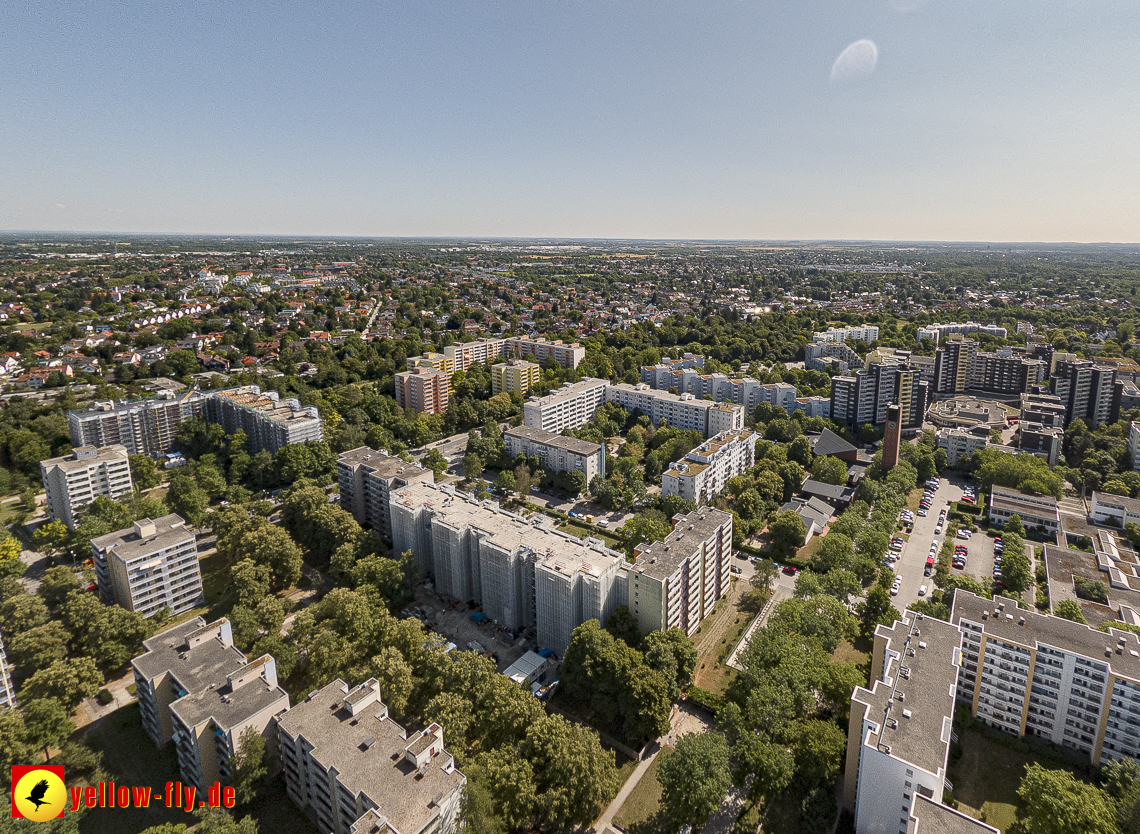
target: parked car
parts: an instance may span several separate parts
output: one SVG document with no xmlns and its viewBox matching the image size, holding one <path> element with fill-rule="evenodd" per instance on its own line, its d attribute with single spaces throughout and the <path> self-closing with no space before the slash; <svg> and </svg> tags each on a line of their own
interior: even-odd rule
<svg viewBox="0 0 1140 834">
<path fill-rule="evenodd" d="M 924 584 L 919 586 L 918 595 L 921 597 L 927 595 L 928 586 Z"/>
</svg>

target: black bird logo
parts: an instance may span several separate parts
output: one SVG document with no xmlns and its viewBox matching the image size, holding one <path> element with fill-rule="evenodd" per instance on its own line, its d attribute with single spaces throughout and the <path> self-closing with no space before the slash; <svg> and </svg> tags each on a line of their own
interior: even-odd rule
<svg viewBox="0 0 1140 834">
<path fill-rule="evenodd" d="M 43 779 L 36 784 L 27 798 L 27 801 L 35 804 L 37 812 L 42 804 L 51 804 L 43 799 L 49 788 L 49 784 L 47 780 Z"/>
</svg>

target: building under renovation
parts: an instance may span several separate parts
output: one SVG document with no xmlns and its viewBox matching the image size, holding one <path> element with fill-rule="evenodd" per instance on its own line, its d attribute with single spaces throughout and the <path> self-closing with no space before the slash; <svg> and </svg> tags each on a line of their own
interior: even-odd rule
<svg viewBox="0 0 1140 834">
<path fill-rule="evenodd" d="M 626 576 L 624 556 L 594 539 L 580 539 L 547 527 L 543 519 L 535 522 L 501 509 L 494 502 L 473 500 L 445 486 L 416 482 L 393 493 L 391 503 L 392 532 L 395 552 L 412 551 L 423 574 L 433 577 L 437 592 L 465 601 L 472 600 L 481 605 L 487 618 L 513 629 L 535 628 L 539 645 L 562 654 L 575 627 L 593 618 L 604 624 L 614 608 L 626 602 Z"/>
</svg>

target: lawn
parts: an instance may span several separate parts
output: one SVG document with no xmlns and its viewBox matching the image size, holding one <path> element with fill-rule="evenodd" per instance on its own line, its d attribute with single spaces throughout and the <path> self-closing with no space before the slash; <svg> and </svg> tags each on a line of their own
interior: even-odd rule
<svg viewBox="0 0 1140 834">
<path fill-rule="evenodd" d="M 833 662 L 849 662 L 861 667 L 869 666 L 871 658 L 870 645 L 866 645 L 866 651 L 860 648 L 845 639 L 841 642 L 831 657 Z M 863 638 L 859 638 L 858 642 L 862 644 L 869 643 Z"/>
<path fill-rule="evenodd" d="M 1089 778 L 1080 763 L 1065 756 L 1057 750 L 1035 744 L 1033 740 L 999 736 L 997 731 L 974 728 L 958 731 L 962 753 L 961 758 L 949 765 L 949 780 L 954 786 L 953 795 L 960 805 L 960 810 L 1005 831 L 1014 823 L 1017 799 L 1016 793 L 1027 766 L 1036 763 L 1052 769 L 1066 769 L 1081 781 Z"/>
<path fill-rule="evenodd" d="M 614 817 L 614 823 L 632 834 L 671 834 L 677 830 L 667 819 L 661 807 L 661 787 L 657 779 L 658 766 L 662 760 L 673 752 L 672 748 L 664 747 L 643 775 Z"/>
<path fill-rule="evenodd" d="M 93 749 L 101 753 L 108 778 L 120 785 L 152 787 L 155 796 L 162 795 L 166 781 L 177 781 L 179 777 L 173 745 L 158 750 L 142 728 L 137 701 L 116 711 L 81 730 L 83 740 Z M 181 810 L 166 808 L 164 803 L 152 798 L 151 807 L 144 809 L 91 809 L 81 818 L 80 834 L 132 834 L 166 822 L 189 823 L 195 820 Z"/>
<path fill-rule="evenodd" d="M 585 538 L 590 537 L 603 539 L 608 547 L 615 549 L 620 549 L 624 546 L 621 541 L 600 531 L 599 529 L 588 527 L 571 522 L 567 522 L 559 527 L 558 529 L 579 538 Z"/>
</svg>

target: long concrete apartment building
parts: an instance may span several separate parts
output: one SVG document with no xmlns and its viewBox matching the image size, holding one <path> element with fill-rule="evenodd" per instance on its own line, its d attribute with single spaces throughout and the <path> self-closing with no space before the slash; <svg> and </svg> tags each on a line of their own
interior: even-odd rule
<svg viewBox="0 0 1140 834">
<path fill-rule="evenodd" d="M 359 524 L 374 529 L 386 543 L 392 541 L 390 502 L 393 491 L 412 483 L 434 483 L 433 471 L 366 446 L 340 453 L 337 463 L 340 506 L 352 514 Z"/>
<path fill-rule="evenodd" d="M 70 455 L 40 461 L 41 476 L 51 517 L 62 521 L 70 529 L 75 529 L 79 516 L 86 507 L 98 497 L 105 497 L 114 500 L 131 493 L 133 486 L 127 449 L 120 444 L 99 448 L 88 446 L 75 448 Z"/>
<path fill-rule="evenodd" d="M 665 540 L 639 545 L 635 550 L 635 563 L 629 567 L 626 585 L 628 606 L 636 618 L 641 633 L 677 628 L 692 637 L 704 617 L 711 613 L 716 601 L 727 594 L 730 589 L 732 545 L 732 514 L 706 507 L 689 514 L 677 514 L 672 520 L 672 530 Z"/>
<path fill-rule="evenodd" d="M 172 514 L 154 520 L 144 519 L 135 522 L 132 527 L 102 536 L 91 540 L 92 556 L 99 593 L 104 603 L 113 603 L 148 618 L 165 609 L 176 616 L 204 601 L 204 596 L 195 535 L 180 516 Z"/>
<path fill-rule="evenodd" d="M 931 339 L 936 345 L 951 334 L 966 335 L 980 333 L 994 336 L 998 338 L 1007 338 L 1008 332 L 1006 328 L 994 325 L 982 324 L 975 322 L 967 322 L 963 323 L 956 323 L 934 324 L 918 328 L 916 338 L 920 341 L 925 338 Z"/>
<path fill-rule="evenodd" d="M 845 327 L 831 328 L 825 331 L 813 333 L 813 342 L 837 342 L 841 343 L 851 340 L 856 340 L 869 343 L 878 339 L 880 330 L 877 325 L 854 325 Z"/>
<path fill-rule="evenodd" d="M 531 397 L 524 405 L 524 425 L 555 433 L 579 427 L 587 423 L 606 400 L 606 393 L 609 383 L 605 380 L 588 377 L 573 383 L 566 383 L 560 388 L 542 397 Z"/>
<path fill-rule="evenodd" d="M 123 445 L 130 454 L 142 454 L 153 458 L 162 456 L 172 449 L 176 433 L 183 422 L 202 416 L 204 408 L 203 397 L 195 391 L 180 396 L 164 391 L 155 399 L 97 402 L 89 409 L 72 411 L 67 415 L 72 446 L 96 446 Z"/>
<path fill-rule="evenodd" d="M 286 445 L 323 440 L 323 427 L 317 407 L 303 406 L 297 398 L 282 398 L 274 391 L 262 392 L 258 385 L 250 385 L 208 393 L 205 399 L 204 416 L 208 422 L 222 426 L 229 435 L 241 430 L 247 435 L 249 450 L 254 453 L 264 451 L 275 453 Z"/>
<path fill-rule="evenodd" d="M 644 384 L 633 385 L 620 383 L 607 386 L 604 392 L 605 402 L 617 402 L 629 411 L 640 410 L 656 425 L 663 419 L 670 427 L 686 430 L 697 430 L 707 437 L 744 428 L 744 405 L 698 399 L 692 394 L 673 394 L 667 391 L 655 390 Z"/>
<path fill-rule="evenodd" d="M 233 760 L 241 745 L 241 735 L 250 727 L 264 738 L 271 753 L 277 749 L 272 722 L 289 708 L 288 694 L 278 685 L 274 658 L 267 654 L 251 662 L 234 646 L 230 622 L 224 618 L 209 624 L 198 616 L 143 641 L 145 652 L 132 660 L 143 728 L 159 748 L 174 741 L 181 779 L 202 791 L 215 781 L 230 782 L 234 774 Z"/>
<path fill-rule="evenodd" d="M 612 610 L 625 602 L 624 556 L 594 539 L 583 540 L 500 509 L 492 502 L 480 502 L 447 488 L 419 482 L 394 492 L 392 503 L 393 544 L 396 552 L 411 550 L 422 573 L 433 578 L 438 593 L 464 601 L 475 599 L 489 619 L 511 629 L 535 629 L 539 645 L 562 655 L 574 628 L 592 618 L 604 624 Z"/>
<path fill-rule="evenodd" d="M 291 800 L 304 811 L 321 831 L 336 834 L 454 834 L 457 830 L 458 812 L 466 776 L 455 767 L 454 757 L 445 750 L 443 729 L 436 723 L 410 735 L 388 715 L 377 680 L 370 679 L 352 689 L 339 679 L 314 692 L 278 719 L 276 733 L 284 781 Z"/>
<path fill-rule="evenodd" d="M 755 464 L 755 445 L 760 436 L 747 428 L 718 434 L 692 450 L 680 460 L 672 463 L 662 477 L 662 495 L 675 495 L 699 503 L 710 500 L 724 489 L 728 480 L 749 470 Z"/>
<path fill-rule="evenodd" d="M 855 813 L 855 831 L 859 834 L 907 834 L 914 830 L 914 819 L 922 820 L 953 812 L 940 806 L 946 784 L 961 649 L 959 632 L 953 625 L 907 610 L 902 621 L 876 627 L 871 667 L 871 688 L 856 687 L 851 698 L 843 799 L 844 806 Z M 948 831 L 983 832 L 995 830 L 962 815 Z M 933 824 L 929 828 L 919 823 L 916 831 L 942 831 Z"/>
<path fill-rule="evenodd" d="M 503 436 L 506 450 L 511 457 L 521 454 L 527 456 L 537 456 L 543 469 L 549 471 L 579 471 L 585 474 L 587 484 L 597 475 L 605 475 L 604 449 L 600 444 L 563 436 L 543 429 L 525 425 L 509 429 Z"/>
</svg>

